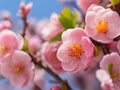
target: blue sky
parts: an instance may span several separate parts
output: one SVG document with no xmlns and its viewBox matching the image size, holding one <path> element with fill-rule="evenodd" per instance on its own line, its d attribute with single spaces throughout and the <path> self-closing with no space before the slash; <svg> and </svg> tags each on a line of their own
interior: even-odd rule
<svg viewBox="0 0 120 90">
<path fill-rule="evenodd" d="M 51 13 L 55 12 L 58 13 L 62 10 L 63 6 L 62 4 L 57 1 L 59 0 L 24 0 L 26 3 L 31 2 L 33 2 L 33 6 L 32 11 L 31 11 L 29 16 L 32 17 L 36 17 L 38 19 L 47 18 L 45 17 L 49 18 L 50 14 L 51 16 Z M 17 10 L 18 12 L 19 5 L 22 0 L 1 0 L 0 3 L 0 11 L 5 10 L 9 10 L 11 12 L 12 16 L 16 16 Z"/>
</svg>

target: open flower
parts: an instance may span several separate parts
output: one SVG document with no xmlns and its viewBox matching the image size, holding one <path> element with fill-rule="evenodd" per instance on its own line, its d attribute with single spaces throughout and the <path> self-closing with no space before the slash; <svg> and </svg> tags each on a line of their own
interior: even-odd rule
<svg viewBox="0 0 120 90">
<path fill-rule="evenodd" d="M 57 41 L 59 42 L 49 43 L 47 42 L 43 44 L 42 48 L 40 49 L 42 49 L 41 52 L 42 57 L 44 61 L 45 62 L 46 62 L 49 67 L 53 70 L 58 73 L 63 73 L 64 71 L 61 66 L 61 63 L 56 56 L 57 52 L 58 49 L 61 44 L 61 42 Z"/>
<path fill-rule="evenodd" d="M 110 90 L 119 90 L 120 88 L 120 57 L 118 53 L 113 52 L 113 53 L 106 55 L 105 55 L 100 63 L 100 66 L 102 70 L 98 71 L 97 74 L 98 79 L 102 82 L 104 88 L 104 85 L 106 85 L 112 88 L 115 88 L 113 89 L 107 89 Z"/>
<path fill-rule="evenodd" d="M 93 45 L 89 38 L 87 36 L 84 30 L 79 28 L 74 28 L 76 29 L 68 29 L 68 30 L 63 32 L 62 37 L 63 44 L 59 47 L 57 54 L 58 59 L 62 62 L 62 66 L 64 70 L 68 71 L 77 72 L 81 69 L 84 69 L 88 67 L 91 62 L 92 58 L 93 58 L 93 54 L 94 50 Z"/>
<path fill-rule="evenodd" d="M 120 35 L 120 18 L 117 12 L 113 11 L 110 9 L 106 9 L 100 6 L 93 5 L 89 7 L 87 12 L 86 15 L 85 19 L 86 23 L 85 29 L 86 29 L 88 36 L 89 36 L 95 40 L 99 42 L 105 43 L 109 43 L 113 41 L 113 39 Z"/>
<path fill-rule="evenodd" d="M 16 51 L 18 50 L 14 51 L 12 54 L 8 54 L 6 57 L 2 58 L 2 60 L 0 64 L 1 66 L 1 72 L 3 76 L 9 79 L 12 84 L 13 85 L 17 87 L 23 87 L 27 85 L 28 83 L 32 81 L 34 74 L 33 68 L 33 64 L 31 63 L 31 59 L 29 55 L 26 53 L 22 51 Z"/>
<path fill-rule="evenodd" d="M 59 20 L 59 18 L 57 14 L 55 13 L 53 13 L 50 18 L 50 22 L 44 21 L 43 21 L 39 24 L 37 32 L 39 32 L 40 36 L 45 40 L 49 40 L 53 38 L 59 34 L 60 33 L 64 31 L 64 28 L 61 24 Z"/>
<path fill-rule="evenodd" d="M 1 32 L 0 35 L 0 58 L 9 53 L 10 53 L 16 49 L 20 48 L 19 47 L 19 43 L 17 35 L 12 31 L 8 30 L 5 30 Z"/>
</svg>

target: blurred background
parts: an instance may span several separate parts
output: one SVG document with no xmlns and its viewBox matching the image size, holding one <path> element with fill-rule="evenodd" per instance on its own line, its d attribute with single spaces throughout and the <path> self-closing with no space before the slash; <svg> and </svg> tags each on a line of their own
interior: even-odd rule
<svg viewBox="0 0 120 90">
<path fill-rule="evenodd" d="M 58 13 L 62 10 L 63 6 L 58 0 L 1 0 L 0 3 L 0 11 L 7 10 L 11 12 L 12 16 L 14 16 L 15 17 L 18 11 L 20 2 L 23 1 L 27 2 L 25 3 L 32 2 L 33 2 L 33 7 L 29 15 L 29 17 L 36 17 L 38 19 L 42 19 L 47 17 L 50 18 L 48 17 L 52 14 L 51 13 L 55 12 Z"/>
</svg>

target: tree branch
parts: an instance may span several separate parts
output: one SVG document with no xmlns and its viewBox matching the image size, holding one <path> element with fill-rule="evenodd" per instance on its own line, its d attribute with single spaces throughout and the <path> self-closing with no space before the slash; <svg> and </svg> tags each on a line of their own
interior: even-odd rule
<svg viewBox="0 0 120 90">
<path fill-rule="evenodd" d="M 62 86 L 66 86 L 67 90 L 72 90 L 70 86 L 69 85 L 66 80 L 63 80 L 55 73 L 48 67 L 43 66 L 42 62 L 40 61 L 37 62 L 35 57 L 33 55 L 29 54 L 31 56 L 32 60 L 34 63 L 36 65 L 41 68 L 42 68 L 48 73 L 56 79 L 61 85 Z"/>
</svg>

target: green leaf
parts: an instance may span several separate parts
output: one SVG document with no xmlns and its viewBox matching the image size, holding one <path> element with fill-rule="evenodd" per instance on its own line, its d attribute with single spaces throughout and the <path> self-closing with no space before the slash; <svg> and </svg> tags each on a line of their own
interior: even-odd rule
<svg viewBox="0 0 120 90">
<path fill-rule="evenodd" d="M 109 63 L 108 68 L 108 72 L 111 74 L 112 73 L 113 65 L 112 63 Z"/>
<path fill-rule="evenodd" d="M 78 15 L 79 16 L 77 11 L 73 10 L 75 11 L 72 11 L 68 8 L 67 7 L 65 8 L 61 11 L 59 15 L 59 19 L 61 23 L 65 29 L 72 28 L 74 28 L 78 19 Z"/>
<path fill-rule="evenodd" d="M 50 40 L 49 42 L 61 41 L 61 34 L 63 33 L 58 34 L 56 37 L 55 37 Z"/>
<path fill-rule="evenodd" d="M 110 0 L 113 5 L 116 5 L 120 3 L 120 0 Z"/>
<path fill-rule="evenodd" d="M 24 39 L 24 44 L 22 50 L 26 52 L 30 51 L 29 50 L 28 45 L 28 40 L 26 39 Z"/>
</svg>

